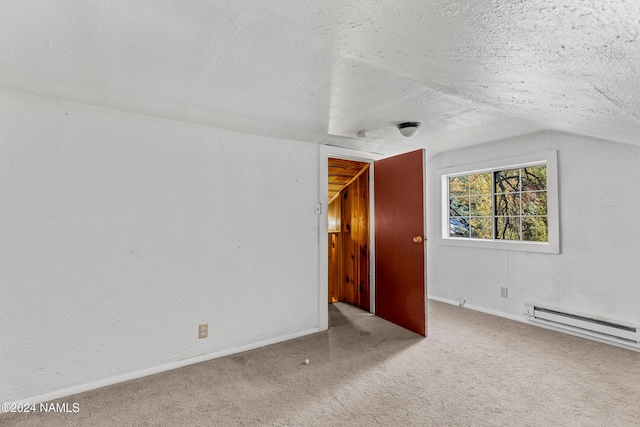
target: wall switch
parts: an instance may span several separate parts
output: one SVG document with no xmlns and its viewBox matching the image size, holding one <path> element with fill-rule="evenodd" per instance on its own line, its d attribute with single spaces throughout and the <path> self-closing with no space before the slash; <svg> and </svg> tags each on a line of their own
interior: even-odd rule
<svg viewBox="0 0 640 427">
<path fill-rule="evenodd" d="M 500 293 L 500 297 L 503 298 L 508 298 L 508 288 L 506 287 L 501 287 Z"/>
<path fill-rule="evenodd" d="M 206 338 L 208 337 L 208 324 L 206 323 L 204 324 L 200 324 L 199 327 L 199 331 L 198 335 L 199 339 Z"/>
</svg>

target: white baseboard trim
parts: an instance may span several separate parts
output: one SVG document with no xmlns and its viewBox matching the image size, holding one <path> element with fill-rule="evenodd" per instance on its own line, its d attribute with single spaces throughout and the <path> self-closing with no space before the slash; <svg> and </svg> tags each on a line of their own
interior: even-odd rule
<svg viewBox="0 0 640 427">
<path fill-rule="evenodd" d="M 492 315 L 524 323 L 529 325 L 551 330 L 569 335 L 587 339 L 637 352 L 640 352 L 640 349 L 637 347 L 603 339 L 598 337 L 563 328 L 557 327 L 552 325 L 531 321 L 523 316 L 519 316 L 465 303 L 462 307 Z M 439 297 L 432 295 L 428 295 L 428 298 L 437 301 L 457 306 L 459 306 L 459 302 L 455 300 Z"/>
<path fill-rule="evenodd" d="M 179 368 L 186 366 L 211 360 L 286 341 L 322 331 L 318 328 L 308 330 L 286 335 L 275 338 L 203 355 L 189 358 L 154 367 L 111 377 L 35 396 L 14 401 L 2 402 L 5 403 L 28 404 L 38 404 L 111 385 L 147 376 Z M 0 413 L 4 412 L 0 408 Z"/>
<path fill-rule="evenodd" d="M 499 311 L 486 308 L 465 303 L 462 307 L 489 314 L 525 323 L 530 323 L 522 317 Z M 428 295 L 428 298 L 437 301 L 453 305 L 460 306 L 458 301 L 435 296 L 433 295 Z"/>
</svg>

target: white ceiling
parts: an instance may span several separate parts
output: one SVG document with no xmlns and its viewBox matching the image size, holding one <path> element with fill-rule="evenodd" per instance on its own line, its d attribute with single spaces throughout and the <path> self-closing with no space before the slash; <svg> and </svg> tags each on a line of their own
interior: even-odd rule
<svg viewBox="0 0 640 427">
<path fill-rule="evenodd" d="M 246 132 L 386 152 L 423 145 L 432 153 L 544 129 L 553 129 L 631 143 L 640 143 L 640 3 L 636 0 L 470 0 L 466 1 L 420 0 L 286 0 L 263 2 L 252 0 L 100 0 L 33 0 L 4 2 L 0 7 L 0 89 L 24 92 Z M 394 126 L 401 121 L 422 121 L 421 133 L 409 140 L 399 135 Z M 354 134 L 361 129 L 370 129 L 369 137 L 360 141 Z"/>
</svg>

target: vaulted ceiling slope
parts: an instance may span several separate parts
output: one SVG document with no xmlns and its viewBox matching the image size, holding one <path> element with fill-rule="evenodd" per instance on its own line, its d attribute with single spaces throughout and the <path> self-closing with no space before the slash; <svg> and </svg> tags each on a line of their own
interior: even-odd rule
<svg viewBox="0 0 640 427">
<path fill-rule="evenodd" d="M 454 1 L 432 0 L 282 0 L 273 2 L 190 0 L 112 0 L 106 1 L 32 0 L 5 2 L 0 8 L 0 88 L 253 133 L 387 152 L 418 144 L 436 152 L 543 129 L 553 129 L 631 143 L 640 142 L 640 3 L 636 0 L 484 0 Z M 400 136 L 394 126 L 401 121 L 422 121 L 420 134 L 409 141 Z M 354 137 L 359 129 L 371 130 L 365 140 Z"/>
</svg>

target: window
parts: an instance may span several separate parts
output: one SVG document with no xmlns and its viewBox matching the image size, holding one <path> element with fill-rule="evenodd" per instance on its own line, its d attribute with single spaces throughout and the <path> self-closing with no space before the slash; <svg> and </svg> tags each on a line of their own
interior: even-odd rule
<svg viewBox="0 0 640 427">
<path fill-rule="evenodd" d="M 474 246 L 559 253 L 558 231 L 556 165 L 556 152 L 549 152 L 538 155 L 507 159 L 502 161 L 464 166 L 441 171 L 443 183 L 443 224 L 442 243 Z"/>
<path fill-rule="evenodd" d="M 472 174 L 449 176 L 449 237 L 514 240 L 547 242 L 548 238 L 546 168 L 545 164 L 532 166 Z"/>
</svg>

